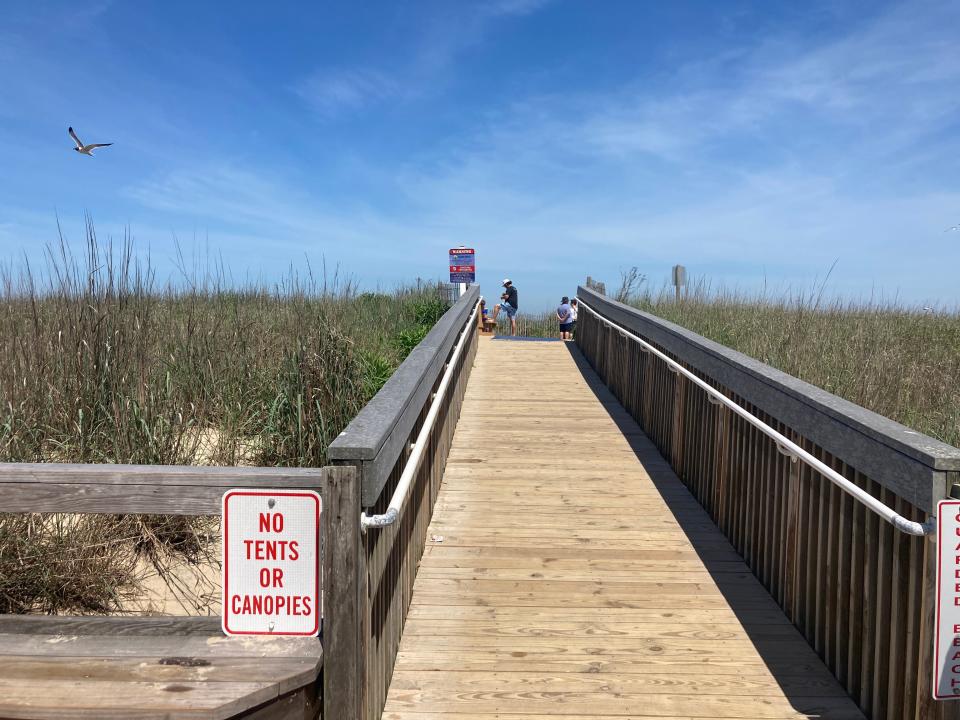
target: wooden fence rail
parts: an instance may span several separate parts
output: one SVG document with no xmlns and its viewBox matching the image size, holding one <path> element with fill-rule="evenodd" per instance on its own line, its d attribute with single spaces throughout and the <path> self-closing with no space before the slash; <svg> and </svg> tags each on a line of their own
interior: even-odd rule
<svg viewBox="0 0 960 720">
<path fill-rule="evenodd" d="M 707 510 L 781 607 L 868 717 L 878 720 L 934 720 L 960 717 L 960 703 L 933 702 L 931 694 L 935 560 L 935 539 L 903 535 L 808 466 L 780 454 L 776 443 L 729 409 L 711 403 L 707 392 L 671 369 L 665 361 L 585 311 L 580 311 L 576 343 L 611 390 L 650 437 L 691 492 Z M 960 477 L 960 450 L 933 440 L 670 323 L 580 288 L 577 295 L 605 318 L 639 336 L 840 473 L 911 520 L 925 520 Z"/>
<path fill-rule="evenodd" d="M 222 494 L 232 488 L 307 489 L 323 492 L 325 474 L 318 468 L 211 467 L 102 464 L 0 463 L 0 494 L 3 512 L 145 514 L 160 514 L 194 516 L 220 514 Z"/>
<path fill-rule="evenodd" d="M 325 657 L 331 658 L 324 671 L 325 720 L 377 720 L 384 705 L 420 559 L 477 346 L 478 330 L 476 323 L 465 324 L 479 298 L 479 288 L 474 286 L 455 304 L 382 389 L 330 447 L 329 456 L 335 462 L 354 470 L 353 480 L 339 489 L 336 502 L 345 512 L 343 525 L 327 531 L 339 546 L 334 552 L 344 565 L 337 570 L 345 580 L 340 584 L 337 596 L 329 599 L 331 635 L 325 635 Z M 418 434 L 461 330 L 467 333 L 466 345 L 453 371 L 453 379 L 431 433 L 428 447 L 397 524 L 359 533 L 360 510 L 373 514 L 385 512 L 408 457 L 411 444 Z"/>
</svg>

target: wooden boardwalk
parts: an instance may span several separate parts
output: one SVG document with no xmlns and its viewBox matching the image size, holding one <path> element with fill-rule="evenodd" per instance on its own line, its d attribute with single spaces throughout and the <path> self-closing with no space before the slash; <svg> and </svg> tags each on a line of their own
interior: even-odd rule
<svg viewBox="0 0 960 720">
<path fill-rule="evenodd" d="M 455 718 L 459 720 L 629 718 L 864 718 L 856 707 L 630 417 L 599 382 L 572 344 L 502 341 L 482 338 L 431 526 L 383 717 L 392 720 Z"/>
</svg>

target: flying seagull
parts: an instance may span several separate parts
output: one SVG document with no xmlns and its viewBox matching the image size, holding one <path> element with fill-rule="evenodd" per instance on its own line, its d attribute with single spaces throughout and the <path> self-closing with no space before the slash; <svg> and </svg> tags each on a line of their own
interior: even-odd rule
<svg viewBox="0 0 960 720">
<path fill-rule="evenodd" d="M 945 232 L 958 231 L 960 231 L 960 224 L 959 224 L 957 225 L 956 225 L 946 229 Z"/>
<path fill-rule="evenodd" d="M 75 151 L 92 157 L 93 155 L 92 151 L 97 148 L 106 147 L 111 145 L 114 143 L 104 143 L 84 145 L 75 132 L 72 127 L 68 127 L 68 132 L 77 145 Z"/>
</svg>

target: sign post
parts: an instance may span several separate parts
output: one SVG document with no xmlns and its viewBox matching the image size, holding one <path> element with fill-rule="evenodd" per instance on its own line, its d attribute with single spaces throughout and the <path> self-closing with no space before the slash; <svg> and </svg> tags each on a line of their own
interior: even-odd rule
<svg viewBox="0 0 960 720">
<path fill-rule="evenodd" d="M 686 268 L 682 265 L 674 265 L 672 271 L 672 280 L 675 287 L 675 292 L 676 302 L 680 303 L 681 297 L 681 288 L 686 285 Z"/>
<path fill-rule="evenodd" d="M 457 248 L 451 248 L 449 251 L 449 260 L 450 284 L 459 284 L 459 295 L 462 296 L 466 290 L 467 284 L 475 283 L 475 274 L 476 270 L 475 259 L 475 250 L 470 248 L 461 247 Z"/>
<path fill-rule="evenodd" d="M 943 500 L 938 503 L 937 514 L 937 579 L 933 691 L 933 697 L 938 700 L 960 699 L 960 500 Z"/>
<path fill-rule="evenodd" d="M 321 613 L 320 538 L 321 499 L 318 493 L 306 490 L 229 490 L 222 497 L 223 538 L 222 629 L 226 635 L 282 635 L 313 636 L 319 633 Z"/>
</svg>

